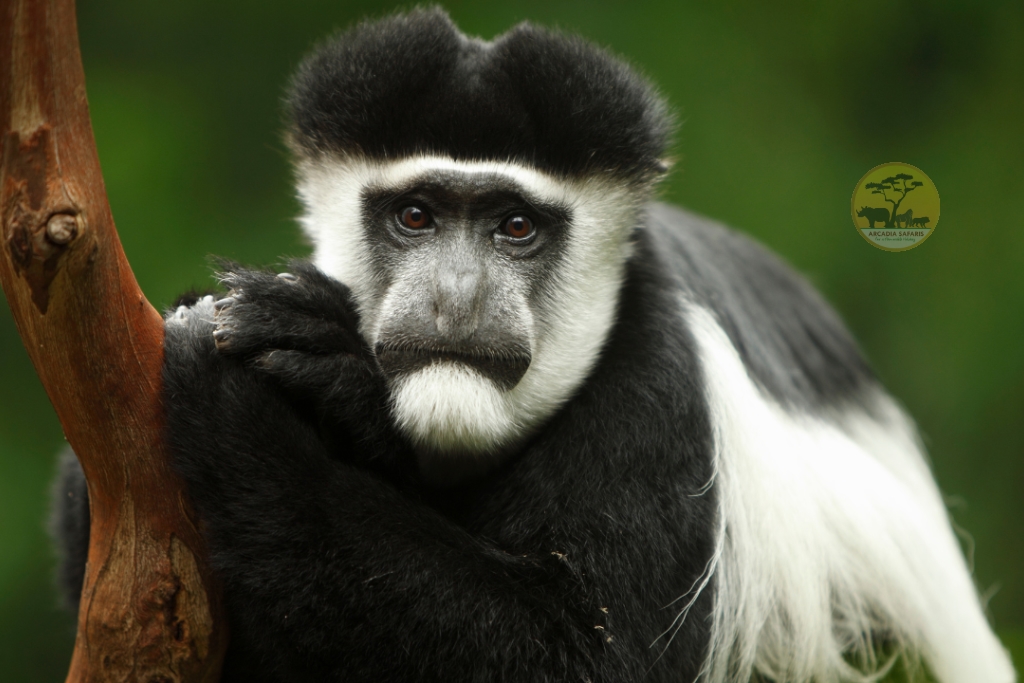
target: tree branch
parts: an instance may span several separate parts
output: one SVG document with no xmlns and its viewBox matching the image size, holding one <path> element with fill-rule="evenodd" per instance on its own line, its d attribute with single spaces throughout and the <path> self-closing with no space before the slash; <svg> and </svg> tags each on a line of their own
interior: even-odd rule
<svg viewBox="0 0 1024 683">
<path fill-rule="evenodd" d="M 173 680 L 185 683 L 216 682 L 227 637 L 220 595 L 204 557 L 203 543 L 181 483 L 170 469 L 162 437 L 161 377 L 163 328 L 160 316 L 142 295 L 121 249 L 106 197 L 88 113 L 73 0 L 0 0 L 0 132 L 4 146 L 0 174 L 0 279 L 19 332 L 89 482 L 91 538 L 76 641 L 68 682 Z"/>
</svg>

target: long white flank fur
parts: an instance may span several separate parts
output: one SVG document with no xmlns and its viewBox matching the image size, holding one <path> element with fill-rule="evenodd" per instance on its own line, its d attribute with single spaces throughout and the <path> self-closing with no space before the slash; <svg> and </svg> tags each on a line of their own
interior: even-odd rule
<svg viewBox="0 0 1024 683">
<path fill-rule="evenodd" d="M 402 303 L 389 297 L 373 278 L 367 244 L 362 233 L 362 193 L 364 189 L 398 187 L 412 179 L 440 171 L 473 174 L 498 174 L 516 182 L 525 196 L 567 207 L 573 215 L 566 251 L 553 288 L 533 318 L 530 338 L 532 361 L 525 375 L 511 391 L 497 391 L 491 382 L 476 373 L 449 365 L 433 365 L 392 387 L 396 420 L 415 441 L 442 452 L 485 452 L 524 435 L 558 408 L 588 375 L 612 324 L 630 247 L 629 239 L 645 194 L 599 178 L 579 182 L 557 178 L 515 162 L 464 162 L 440 156 L 423 156 L 383 162 L 354 157 L 302 161 L 298 168 L 298 190 L 306 211 L 299 221 L 316 246 L 314 258 L 318 268 L 349 285 L 360 308 L 362 331 L 371 346 L 377 341 L 381 313 Z M 472 394 L 480 403 L 471 410 L 457 412 L 449 402 L 430 402 L 454 386 L 472 387 Z"/>
<path fill-rule="evenodd" d="M 867 633 L 888 633 L 912 666 L 918 655 L 941 683 L 1008 683 L 1016 679 L 1008 657 L 987 623 L 939 493 L 930 474 L 913 427 L 892 400 L 880 391 L 877 400 L 883 420 L 852 410 L 828 420 L 783 410 L 752 382 L 736 350 L 710 311 L 684 302 L 684 309 L 701 357 L 717 441 L 716 481 L 723 521 L 715 571 L 715 601 L 711 642 L 703 676 L 712 683 L 747 682 L 754 670 L 776 682 L 872 680 L 849 665 L 843 654 L 853 653 L 863 669 L 885 671 L 887 649 L 877 654 Z"/>
</svg>

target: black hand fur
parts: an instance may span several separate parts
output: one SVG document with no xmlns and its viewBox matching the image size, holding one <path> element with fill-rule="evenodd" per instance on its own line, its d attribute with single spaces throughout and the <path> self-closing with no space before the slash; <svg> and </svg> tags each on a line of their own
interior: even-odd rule
<svg viewBox="0 0 1024 683">
<path fill-rule="evenodd" d="M 228 288 L 228 295 L 215 303 L 217 327 L 214 337 L 221 352 L 233 355 L 260 353 L 272 349 L 294 350 L 312 354 L 344 353 L 372 362 L 372 355 L 358 334 L 358 320 L 349 290 L 345 285 L 326 276 L 308 262 L 295 260 L 289 263 L 290 272 L 276 274 L 267 271 L 246 269 L 237 264 L 222 262 L 227 271 L 220 275 L 221 282 Z"/>
<path fill-rule="evenodd" d="M 392 428 L 388 417 L 386 385 L 372 354 L 358 332 L 358 317 L 347 286 L 327 276 L 306 261 L 290 261 L 289 272 L 279 274 L 243 268 L 237 264 L 225 263 L 221 278 L 229 294 L 215 303 L 213 342 L 221 355 L 241 358 L 253 371 L 272 376 L 289 399 L 315 418 L 321 437 L 335 449 L 396 474 L 410 472 L 398 462 L 410 458 L 407 445 Z M 359 448 L 348 447 L 353 440 Z"/>
<path fill-rule="evenodd" d="M 678 612 L 667 604 L 690 591 L 712 551 L 714 491 L 691 497 L 707 482 L 710 433 L 698 385 L 680 386 L 681 378 L 700 379 L 691 347 L 675 331 L 659 329 L 657 307 L 672 305 L 650 273 L 635 269 L 619 324 L 595 380 L 502 470 L 461 488 L 437 491 L 418 482 L 413 459 L 394 454 L 388 467 L 376 467 L 344 404 L 377 380 L 360 344 L 352 345 L 354 324 L 345 290 L 310 267 L 291 265 L 294 281 L 237 268 L 227 281 L 236 301 L 206 315 L 197 306 L 186 320 L 167 324 L 165 380 L 170 442 L 178 468 L 205 523 L 215 566 L 225 583 L 233 634 L 224 680 L 269 681 L 612 681 L 693 679 L 703 659 L 710 590 L 701 596 L 671 648 L 652 644 Z M 219 352 L 212 335 L 218 324 L 231 329 L 230 342 Z M 338 418 L 325 439 L 324 422 Z"/>
</svg>

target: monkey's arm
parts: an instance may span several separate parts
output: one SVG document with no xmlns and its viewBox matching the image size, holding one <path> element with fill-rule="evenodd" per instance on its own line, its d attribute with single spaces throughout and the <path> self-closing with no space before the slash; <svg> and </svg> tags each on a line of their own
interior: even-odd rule
<svg viewBox="0 0 1024 683">
<path fill-rule="evenodd" d="M 167 325 L 165 380 L 171 449 L 208 533 L 215 566 L 224 581 L 232 621 L 233 645 L 226 672 L 250 679 L 289 680 L 403 681 L 582 680 L 593 676 L 595 658 L 606 643 L 598 626 L 603 615 L 581 576 L 541 541 L 531 550 L 502 548 L 464 529 L 373 472 L 335 457 L 316 426 L 270 376 L 253 370 L 244 359 L 215 351 L 211 302 Z"/>
</svg>

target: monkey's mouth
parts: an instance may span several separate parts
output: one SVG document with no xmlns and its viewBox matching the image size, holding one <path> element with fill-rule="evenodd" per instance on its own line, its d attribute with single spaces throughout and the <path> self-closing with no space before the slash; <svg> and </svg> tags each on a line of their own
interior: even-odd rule
<svg viewBox="0 0 1024 683">
<path fill-rule="evenodd" d="M 515 387 L 526 372 L 532 359 L 529 349 L 519 345 L 508 345 L 503 347 L 482 349 L 474 347 L 461 348 L 425 346 L 382 342 L 376 345 L 375 354 L 379 365 L 387 377 L 394 378 L 415 372 L 435 363 L 451 363 L 471 367 L 506 391 Z"/>
</svg>

